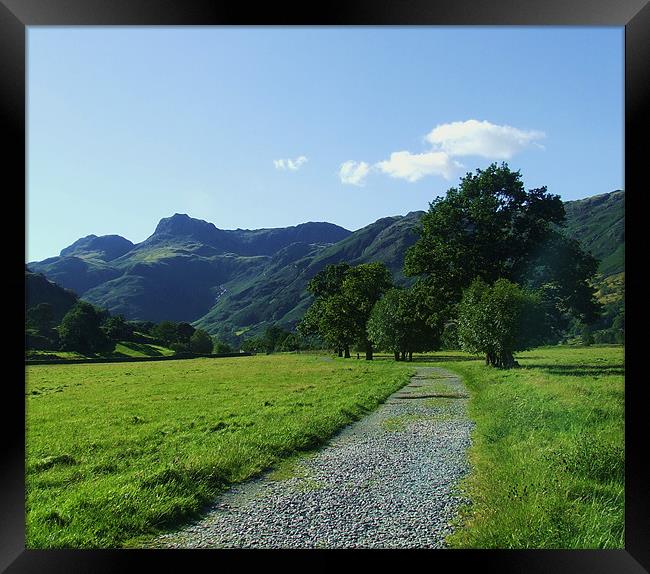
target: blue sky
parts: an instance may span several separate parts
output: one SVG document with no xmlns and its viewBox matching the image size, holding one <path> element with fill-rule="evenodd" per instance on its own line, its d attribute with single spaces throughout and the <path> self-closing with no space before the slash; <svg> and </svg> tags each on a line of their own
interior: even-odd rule
<svg viewBox="0 0 650 574">
<path fill-rule="evenodd" d="M 329 221 L 354 230 L 385 216 L 427 209 L 429 201 L 457 184 L 463 174 L 502 160 L 521 172 L 526 188 L 543 186 L 568 201 L 624 187 L 624 28 L 571 27 L 353 27 L 55 28 L 29 27 L 28 32 L 28 108 L 27 261 L 58 255 L 59 251 L 83 235 L 119 234 L 137 243 L 150 235 L 161 218 L 183 212 L 224 229 L 282 227 L 309 221 Z"/>
</svg>

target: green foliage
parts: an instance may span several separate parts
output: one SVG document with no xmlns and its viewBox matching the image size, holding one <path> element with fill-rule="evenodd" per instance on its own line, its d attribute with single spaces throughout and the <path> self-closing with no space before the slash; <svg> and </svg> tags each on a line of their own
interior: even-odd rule
<svg viewBox="0 0 650 574">
<path fill-rule="evenodd" d="M 191 352 L 199 354 L 208 354 L 212 353 L 214 344 L 212 339 L 208 333 L 201 329 L 196 329 L 190 337 L 189 347 Z"/>
<path fill-rule="evenodd" d="M 421 222 L 421 234 L 416 244 L 410 248 L 405 257 L 405 274 L 410 275 L 424 275 L 442 297 L 453 303 L 460 300 L 463 290 L 477 277 L 491 283 L 501 278 L 536 289 L 545 287 L 547 313 L 563 314 L 570 313 L 590 321 L 596 317 L 598 310 L 589 281 L 595 275 L 597 263 L 591 255 L 582 251 L 578 243 L 555 231 L 564 222 L 565 214 L 559 196 L 548 194 L 545 187 L 525 191 L 519 171 L 512 172 L 504 162 L 500 167 L 495 163 L 485 170 L 476 169 L 476 174 L 468 173 L 461 181 L 459 188 L 450 188 L 445 197 L 434 200 Z"/>
<path fill-rule="evenodd" d="M 94 353 L 108 350 L 113 346 L 100 327 L 105 317 L 105 313 L 84 301 L 78 301 L 72 309 L 64 316 L 59 329 L 60 342 L 62 350 L 77 351 L 84 353 Z"/>
<path fill-rule="evenodd" d="M 307 289 L 315 298 L 323 298 L 340 293 L 342 288 L 343 281 L 351 266 L 345 262 L 328 265 L 313 277 L 308 284 Z"/>
<path fill-rule="evenodd" d="M 54 316 L 53 306 L 49 303 L 39 303 L 39 304 L 27 310 L 26 319 L 27 328 L 33 329 L 40 333 L 48 333 L 53 328 Z"/>
<path fill-rule="evenodd" d="M 508 368 L 514 365 L 513 352 L 527 349 L 539 343 L 545 332 L 543 311 L 539 295 L 526 290 L 505 279 L 499 279 L 492 286 L 477 278 L 464 293 L 463 298 L 459 306 L 458 323 L 458 336 L 462 349 L 471 353 L 486 355 L 486 364 Z"/>
<path fill-rule="evenodd" d="M 435 318 L 431 309 L 426 307 L 426 298 L 422 296 L 425 288 L 422 284 L 409 289 L 394 288 L 388 291 L 374 306 L 367 324 L 368 337 L 377 348 L 399 354 L 403 355 L 436 349 L 440 341 L 441 322 Z"/>
<path fill-rule="evenodd" d="M 214 353 L 219 354 L 231 353 L 235 351 L 229 344 L 218 340 L 214 342 L 213 351 Z"/>
<path fill-rule="evenodd" d="M 102 329 L 108 338 L 113 341 L 130 340 L 133 336 L 133 327 L 128 323 L 126 321 L 122 315 L 116 315 L 108 318 L 103 324 Z"/>
<path fill-rule="evenodd" d="M 179 352 L 188 352 L 190 349 L 190 340 L 195 331 L 194 327 L 188 323 L 184 322 L 178 323 L 171 321 L 163 321 L 151 329 L 152 336 L 159 340 L 163 345 L 168 346 Z"/>
<path fill-rule="evenodd" d="M 241 349 L 248 352 L 260 353 L 261 352 L 267 353 L 292 351 L 307 347 L 307 344 L 298 333 L 293 333 L 277 325 L 271 325 L 265 329 L 264 333 L 258 337 L 250 337 L 241 343 Z"/>
<path fill-rule="evenodd" d="M 301 350 L 304 346 L 300 336 L 295 333 L 289 333 L 280 343 L 276 348 L 281 352 L 289 352 Z"/>
<path fill-rule="evenodd" d="M 583 345 L 588 346 L 593 345 L 595 341 L 591 327 L 588 325 L 583 325 L 581 334 Z"/>
<path fill-rule="evenodd" d="M 365 350 L 367 359 L 372 359 L 373 351 L 372 342 L 368 339 L 366 327 L 372 309 L 383 293 L 393 285 L 390 272 L 383 263 L 368 263 L 353 267 L 345 264 L 329 265 L 313 278 L 309 284 L 309 290 L 317 297 L 305 314 L 299 326 L 299 332 L 304 336 L 316 334 L 324 341 L 339 351 L 344 350 L 349 357 L 349 348 L 354 342 Z"/>
</svg>

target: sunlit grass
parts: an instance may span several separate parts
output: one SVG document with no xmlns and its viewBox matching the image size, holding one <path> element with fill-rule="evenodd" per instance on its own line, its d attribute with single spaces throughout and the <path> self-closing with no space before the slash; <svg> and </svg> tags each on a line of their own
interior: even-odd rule
<svg viewBox="0 0 650 574">
<path fill-rule="evenodd" d="M 461 374 L 471 391 L 470 415 L 476 422 L 470 458 L 474 470 L 463 485 L 473 504 L 465 508 L 460 529 L 449 539 L 453 547 L 504 548 L 624 548 L 624 371 L 622 347 L 600 347 L 572 348 L 552 347 L 521 353 L 517 358 L 523 368 L 509 371 L 491 369 L 478 362 L 454 362 L 447 365 Z"/>
<path fill-rule="evenodd" d="M 301 355 L 278 355 L 212 359 L 134 363 L 31 366 L 27 368 L 27 469 L 27 547 L 32 548 L 88 547 L 116 547 L 192 516 L 227 485 L 247 479 L 295 453 L 312 449 L 345 425 L 374 409 L 381 401 L 408 381 L 412 366 Z"/>
</svg>

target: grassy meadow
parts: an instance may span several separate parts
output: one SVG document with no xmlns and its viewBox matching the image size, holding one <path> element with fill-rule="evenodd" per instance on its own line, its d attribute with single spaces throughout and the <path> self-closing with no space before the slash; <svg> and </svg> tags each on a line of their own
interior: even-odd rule
<svg viewBox="0 0 650 574">
<path fill-rule="evenodd" d="M 486 367 L 482 361 L 459 352 L 441 352 L 416 358 L 412 363 L 396 363 L 385 355 L 372 362 L 303 354 L 135 363 L 27 366 L 27 547 L 34 548 L 137 546 L 138 541 L 190 517 L 221 490 L 321 444 L 339 428 L 363 416 L 408 381 L 416 365 L 441 366 L 461 374 L 470 392 L 470 416 L 476 423 L 469 455 L 473 470 L 461 486 L 473 502 L 462 511 L 457 532 L 448 540 L 452 547 L 501 548 L 623 548 L 624 491 L 624 384 L 622 347 L 543 347 L 516 356 L 522 368 L 506 371 Z"/>
<path fill-rule="evenodd" d="M 117 547 L 191 516 L 227 485 L 247 479 L 291 455 L 317 446 L 339 429 L 375 408 L 383 399 L 406 383 L 414 368 L 406 365 L 305 355 L 261 356 L 138 363 L 39 365 L 27 366 L 26 407 L 26 455 L 27 521 L 26 542 L 28 548 L 94 547 Z"/>
<path fill-rule="evenodd" d="M 470 416 L 476 423 L 470 455 L 473 470 L 462 486 L 473 502 L 464 511 L 460 529 L 447 541 L 455 548 L 624 548 L 624 353 L 622 347 L 589 347 L 549 347 L 521 353 L 517 357 L 522 369 L 506 371 L 485 368 L 480 362 L 457 362 L 453 368 L 462 375 L 471 393 Z"/>
</svg>

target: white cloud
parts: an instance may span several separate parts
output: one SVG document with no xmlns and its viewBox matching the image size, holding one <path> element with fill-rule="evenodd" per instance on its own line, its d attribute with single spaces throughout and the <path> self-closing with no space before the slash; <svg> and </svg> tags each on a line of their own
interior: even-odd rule
<svg viewBox="0 0 650 574">
<path fill-rule="evenodd" d="M 291 159 L 285 159 L 273 160 L 274 165 L 276 169 L 280 170 L 284 170 L 297 171 L 302 165 L 308 161 L 308 158 L 304 156 L 300 156 L 293 160 Z"/>
<path fill-rule="evenodd" d="M 359 186 L 363 186 L 365 183 L 365 179 L 369 172 L 370 168 L 366 162 L 356 162 L 350 160 L 341 164 L 339 172 L 339 176 L 343 184 L 344 183 Z"/>
<path fill-rule="evenodd" d="M 458 169 L 464 166 L 451 158 L 447 153 L 440 151 L 435 151 L 418 154 L 413 154 L 407 151 L 392 152 L 389 160 L 381 161 L 374 165 L 382 171 L 392 177 L 404 179 L 410 182 L 414 182 L 428 175 L 436 175 L 441 176 L 448 180 L 451 179 Z"/>
<path fill-rule="evenodd" d="M 425 137 L 426 141 L 432 144 L 434 150 L 445 152 L 451 156 L 468 156 L 473 155 L 491 159 L 509 159 L 514 155 L 532 144 L 541 147 L 536 141 L 545 137 L 544 132 L 533 130 L 526 131 L 507 125 L 497 125 L 489 122 L 471 119 L 463 122 L 454 122 L 438 125 Z"/>
</svg>

